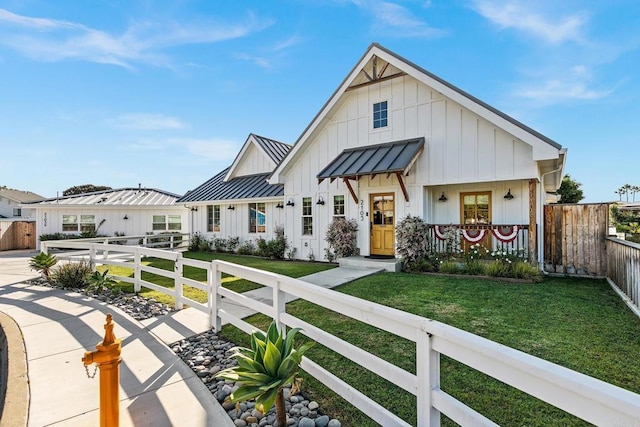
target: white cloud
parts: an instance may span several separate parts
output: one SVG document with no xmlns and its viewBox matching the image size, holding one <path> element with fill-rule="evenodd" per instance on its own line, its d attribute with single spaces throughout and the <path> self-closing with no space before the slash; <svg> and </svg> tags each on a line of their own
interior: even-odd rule
<svg viewBox="0 0 640 427">
<path fill-rule="evenodd" d="M 536 2 L 511 1 L 506 3 L 493 0 L 474 0 L 473 7 L 478 13 L 503 29 L 513 29 L 523 31 L 552 44 L 556 44 L 568 41 L 583 41 L 583 28 L 588 21 L 588 16 L 584 13 L 574 13 L 557 20 L 529 8 L 540 5 Z"/>
<path fill-rule="evenodd" d="M 518 88 L 514 94 L 515 96 L 528 99 L 534 101 L 539 104 L 546 105 L 577 100 L 595 100 L 607 97 L 612 93 L 614 89 L 598 90 L 590 88 L 592 77 L 590 70 L 585 65 L 577 65 L 572 67 L 566 72 L 559 76 L 548 78 L 546 80 Z"/>
<path fill-rule="evenodd" d="M 242 37 L 270 26 L 272 22 L 268 20 L 259 20 L 251 15 L 242 22 L 219 24 L 212 22 L 202 22 L 197 25 L 191 24 L 176 23 L 165 25 L 147 22 L 133 24 L 121 34 L 112 34 L 76 23 L 51 19 L 28 17 L 15 14 L 4 9 L 0 9 L 0 23 L 4 22 L 9 24 L 0 35 L 0 43 L 7 45 L 27 56 L 40 61 L 57 61 L 76 59 L 100 63 L 106 63 L 131 68 L 137 63 L 143 63 L 166 67 L 169 62 L 161 50 L 177 45 L 211 43 Z"/>
<path fill-rule="evenodd" d="M 178 130 L 188 128 L 186 124 L 177 118 L 158 114 L 134 113 L 119 116 L 116 120 L 109 121 L 115 126 L 119 128 L 150 131 L 153 130 Z"/>
<path fill-rule="evenodd" d="M 423 20 L 417 16 L 407 7 L 389 1 L 373 0 L 351 0 L 351 3 L 364 10 L 373 16 L 374 20 L 374 31 L 383 33 L 387 35 L 391 34 L 397 37 L 438 37 L 446 34 L 446 31 L 430 26 Z M 428 7 L 431 3 L 425 2 L 422 7 Z"/>
<path fill-rule="evenodd" d="M 198 158 L 202 158 L 209 159 L 229 164 L 235 159 L 241 144 L 237 142 L 233 141 L 216 138 L 205 139 L 189 138 L 175 138 L 168 141 L 169 143 L 180 147 L 186 150 L 192 155 Z"/>
</svg>

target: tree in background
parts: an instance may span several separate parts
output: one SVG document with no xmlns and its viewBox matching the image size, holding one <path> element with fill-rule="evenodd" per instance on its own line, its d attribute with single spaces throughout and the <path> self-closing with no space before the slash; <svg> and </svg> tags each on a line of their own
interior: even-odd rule
<svg viewBox="0 0 640 427">
<path fill-rule="evenodd" d="M 106 186 L 97 186 L 90 184 L 83 184 L 85 185 L 74 186 L 67 189 L 63 191 L 63 196 L 67 196 L 99 191 L 110 190 L 113 188 Z"/>
<path fill-rule="evenodd" d="M 584 198 L 583 190 L 580 188 L 582 184 L 572 179 L 568 173 L 563 178 L 560 186 L 557 192 L 560 197 L 559 203 L 577 203 Z"/>
<path fill-rule="evenodd" d="M 635 202 L 635 195 L 640 192 L 640 186 L 638 186 L 627 184 L 622 185 L 618 190 L 614 191 L 614 193 L 619 195 L 619 200 L 622 201 L 622 196 L 625 195 L 626 201 L 627 202 L 629 202 L 629 195 L 633 196 L 632 197 L 632 202 Z"/>
</svg>

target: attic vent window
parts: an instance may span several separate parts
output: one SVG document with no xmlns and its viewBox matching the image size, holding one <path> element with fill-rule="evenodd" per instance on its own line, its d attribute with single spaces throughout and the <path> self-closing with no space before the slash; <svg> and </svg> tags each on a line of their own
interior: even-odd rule
<svg viewBox="0 0 640 427">
<path fill-rule="evenodd" d="M 382 102 L 376 103 L 373 104 L 373 128 L 375 129 L 387 126 L 388 122 L 388 117 L 387 100 Z"/>
</svg>

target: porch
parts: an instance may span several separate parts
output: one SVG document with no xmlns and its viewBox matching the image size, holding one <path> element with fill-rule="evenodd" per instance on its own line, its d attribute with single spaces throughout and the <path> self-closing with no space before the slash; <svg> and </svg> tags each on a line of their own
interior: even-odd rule
<svg viewBox="0 0 640 427">
<path fill-rule="evenodd" d="M 450 252 L 459 248 L 464 251 L 471 245 L 479 244 L 492 251 L 524 252 L 527 257 L 536 250 L 536 239 L 529 240 L 529 224 L 430 224 L 429 229 L 429 236 L 434 250 L 439 253 Z"/>
</svg>

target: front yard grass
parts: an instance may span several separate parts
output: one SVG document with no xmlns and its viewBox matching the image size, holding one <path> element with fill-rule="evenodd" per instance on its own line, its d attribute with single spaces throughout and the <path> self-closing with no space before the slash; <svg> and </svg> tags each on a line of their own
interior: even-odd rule
<svg viewBox="0 0 640 427">
<path fill-rule="evenodd" d="M 184 252 L 183 257 L 205 261 L 217 259 L 276 273 L 296 278 L 329 269 L 334 268 L 335 265 L 323 263 L 313 263 L 301 261 L 274 261 L 257 257 L 205 252 Z M 234 276 L 222 274 L 222 286 L 241 293 L 262 287 L 263 286 Z M 174 280 L 166 277 L 142 271 L 142 279 L 170 289 L 174 289 Z M 153 298 L 160 302 L 173 306 L 174 302 L 173 298 L 163 293 L 143 287 L 139 295 L 148 298 Z M 141 264 L 173 272 L 174 265 L 172 261 L 156 258 L 144 258 Z M 133 277 L 133 268 L 106 265 L 96 268 L 100 271 L 109 270 L 109 274 L 124 277 Z M 184 270 L 184 276 L 197 281 L 206 282 L 207 278 L 206 270 L 185 265 Z M 205 292 L 185 285 L 184 292 L 185 296 L 196 301 L 204 303 L 207 301 Z M 133 292 L 133 284 L 119 281 L 116 287 L 125 292 Z"/>
<path fill-rule="evenodd" d="M 640 354 L 640 322 L 603 280 L 574 279 L 548 279 L 538 284 L 518 284 L 476 279 L 386 273 L 364 278 L 336 289 L 341 292 L 443 322 L 640 394 L 640 367 L 636 355 Z M 450 394 L 501 425 L 559 426 L 588 425 L 579 419 L 443 356 L 441 360 L 441 388 Z M 415 344 L 302 300 L 287 304 L 288 312 L 411 372 L 415 373 Z M 317 344 L 307 353 L 309 357 L 412 424 L 416 424 L 415 397 Z M 344 425 L 378 425 L 305 373 L 303 390 L 333 416 L 339 418 Z M 231 326 L 225 326 L 222 333 L 225 337 L 241 345 L 248 345 L 247 335 Z M 265 331 L 270 320 L 261 314 L 247 320 Z M 455 424 L 443 417 L 443 425 Z"/>
</svg>

